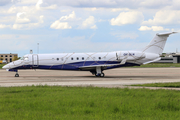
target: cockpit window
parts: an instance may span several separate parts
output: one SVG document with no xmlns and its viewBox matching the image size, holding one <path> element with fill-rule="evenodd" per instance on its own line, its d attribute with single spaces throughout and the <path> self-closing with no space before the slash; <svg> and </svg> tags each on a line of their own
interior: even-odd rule
<svg viewBox="0 0 180 120">
<path fill-rule="evenodd" d="M 24 60 L 24 57 L 21 57 L 20 60 Z"/>
<path fill-rule="evenodd" d="M 23 60 L 28 61 L 30 59 L 26 56 L 24 56 L 20 59 Z"/>
</svg>

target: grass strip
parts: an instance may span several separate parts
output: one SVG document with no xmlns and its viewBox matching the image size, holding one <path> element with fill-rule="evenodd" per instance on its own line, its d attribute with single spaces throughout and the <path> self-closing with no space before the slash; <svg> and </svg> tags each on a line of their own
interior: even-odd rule
<svg viewBox="0 0 180 120">
<path fill-rule="evenodd" d="M 154 83 L 146 84 L 142 84 L 130 85 L 133 86 L 138 86 L 151 87 L 169 87 L 180 88 L 180 82 L 173 82 L 171 83 Z"/>
<path fill-rule="evenodd" d="M 13 87 L 0 87 L 0 119 L 6 120 L 11 119 L 17 120 L 21 119 L 32 120 L 32 119 L 36 120 L 43 119 L 43 120 L 50 119 L 65 119 L 82 120 L 86 119 L 89 120 L 96 119 L 100 120 L 101 119 L 105 120 L 124 119 L 128 120 L 131 119 L 135 120 L 144 119 L 152 120 L 176 119 L 180 119 L 180 106 L 179 102 L 180 98 L 180 92 L 171 90 L 160 90 L 138 89 L 132 89 L 124 88 L 126 89 L 114 88 L 107 88 L 85 87 L 71 87 L 49 86 L 43 86 L 39 86 Z"/>
<path fill-rule="evenodd" d="M 0 69 L 2 69 L 2 67 L 6 64 L 0 64 Z"/>
</svg>

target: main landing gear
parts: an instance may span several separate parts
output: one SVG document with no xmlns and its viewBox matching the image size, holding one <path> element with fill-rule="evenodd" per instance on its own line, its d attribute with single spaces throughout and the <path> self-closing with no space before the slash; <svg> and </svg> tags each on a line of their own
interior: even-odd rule
<svg viewBox="0 0 180 120">
<path fill-rule="evenodd" d="M 95 74 L 96 77 L 104 77 L 106 75 L 103 73 L 99 73 L 101 74 Z"/>
<path fill-rule="evenodd" d="M 104 77 L 105 75 L 102 71 L 101 67 L 96 67 L 96 70 L 90 71 L 91 73 L 97 77 Z"/>
<path fill-rule="evenodd" d="M 18 71 L 17 73 L 16 71 L 15 77 L 19 77 Z"/>
</svg>

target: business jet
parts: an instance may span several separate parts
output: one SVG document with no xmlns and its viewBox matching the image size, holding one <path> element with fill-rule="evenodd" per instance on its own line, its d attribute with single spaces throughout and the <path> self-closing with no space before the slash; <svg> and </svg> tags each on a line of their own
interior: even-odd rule
<svg viewBox="0 0 180 120">
<path fill-rule="evenodd" d="M 176 33 L 177 32 L 171 32 L 167 33 L 157 33 L 155 36 L 147 46 L 140 50 L 134 51 L 120 51 L 108 52 L 86 53 L 69 53 L 47 54 L 29 54 L 25 55 L 20 59 L 3 66 L 3 69 L 7 69 L 7 71 L 11 71 L 16 72 L 15 77 L 19 77 L 18 70 L 23 69 L 36 69 L 57 70 L 66 70 L 85 71 L 89 71 L 94 75 L 97 77 L 103 77 L 106 75 L 102 72 L 105 70 L 122 67 L 133 66 L 139 66 L 143 64 L 146 64 L 157 61 L 161 59 L 160 55 L 162 54 L 165 44 L 169 35 Z"/>
</svg>

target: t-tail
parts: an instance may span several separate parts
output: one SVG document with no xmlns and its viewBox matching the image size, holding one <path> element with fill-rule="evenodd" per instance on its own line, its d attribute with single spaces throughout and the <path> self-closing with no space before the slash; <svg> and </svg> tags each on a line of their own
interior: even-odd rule
<svg viewBox="0 0 180 120">
<path fill-rule="evenodd" d="M 156 35 L 151 41 L 142 51 L 142 52 L 147 53 L 153 53 L 161 55 L 162 53 L 167 40 L 167 39 L 171 33 L 172 34 L 176 33 L 178 32 L 171 32 L 167 33 L 157 33 Z"/>
</svg>

